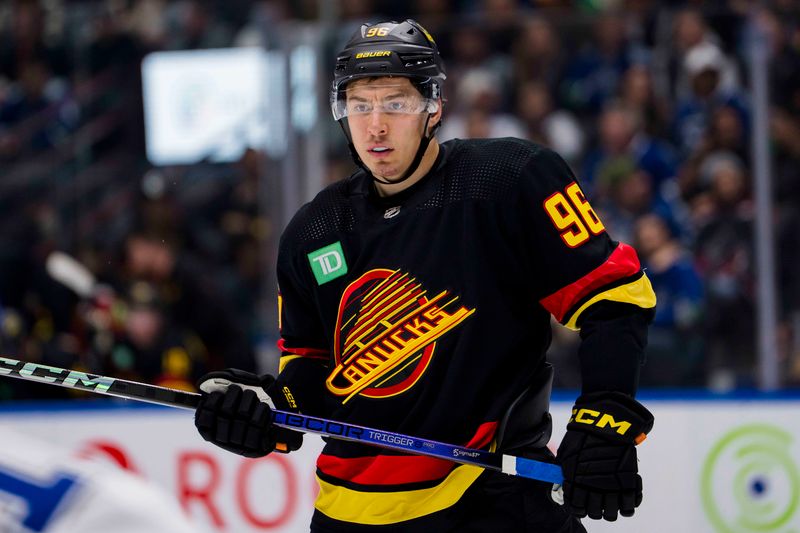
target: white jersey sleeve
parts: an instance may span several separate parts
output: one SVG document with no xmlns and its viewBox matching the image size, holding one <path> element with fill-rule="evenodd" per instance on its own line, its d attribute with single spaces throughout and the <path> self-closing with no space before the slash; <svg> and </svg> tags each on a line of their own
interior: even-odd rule
<svg viewBox="0 0 800 533">
<path fill-rule="evenodd" d="M 61 449 L 19 433 L 4 429 L 0 446 L 0 533 L 104 533 L 111 531 L 118 533 L 196 533 L 200 528 L 190 522 L 172 496 L 142 479 L 106 464 L 74 457 Z"/>
</svg>

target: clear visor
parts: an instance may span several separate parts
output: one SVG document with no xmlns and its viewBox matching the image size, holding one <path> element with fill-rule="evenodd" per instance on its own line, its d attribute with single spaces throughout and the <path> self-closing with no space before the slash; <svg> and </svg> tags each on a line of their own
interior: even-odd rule
<svg viewBox="0 0 800 533">
<path fill-rule="evenodd" d="M 408 85 L 383 85 L 377 86 L 361 85 L 351 89 L 333 90 L 331 97 L 331 105 L 334 118 L 338 120 L 348 117 L 368 116 L 375 112 L 389 114 L 410 114 L 435 113 L 439 108 L 439 99 L 426 98 L 415 90 L 410 89 Z"/>
</svg>

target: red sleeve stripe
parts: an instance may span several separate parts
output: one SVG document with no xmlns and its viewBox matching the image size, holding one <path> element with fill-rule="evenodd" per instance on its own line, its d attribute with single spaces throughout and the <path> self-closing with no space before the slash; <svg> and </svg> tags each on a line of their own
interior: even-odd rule
<svg viewBox="0 0 800 533">
<path fill-rule="evenodd" d="M 640 264 L 635 250 L 630 246 L 620 242 L 604 263 L 586 275 L 556 292 L 540 300 L 540 304 L 561 323 L 568 312 L 586 296 L 602 287 L 618 280 L 632 276 L 640 271 Z"/>
<path fill-rule="evenodd" d="M 322 454 L 317 459 L 317 467 L 323 473 L 338 479 L 364 485 L 395 485 L 438 480 L 447 476 L 456 464 L 450 461 L 431 457 L 404 455 L 380 455 L 367 457 L 341 458 L 330 455 Z M 483 423 L 474 436 L 465 446 L 480 449 L 490 445 L 496 431 L 497 422 Z"/>
<path fill-rule="evenodd" d="M 287 347 L 284 339 L 279 339 L 277 342 L 277 346 L 282 353 L 288 353 L 305 357 L 320 358 L 327 358 L 330 351 L 312 348 L 299 348 Z"/>
</svg>

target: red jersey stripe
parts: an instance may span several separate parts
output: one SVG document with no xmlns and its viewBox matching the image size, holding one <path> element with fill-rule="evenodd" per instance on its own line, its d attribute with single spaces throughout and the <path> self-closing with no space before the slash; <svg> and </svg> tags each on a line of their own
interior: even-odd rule
<svg viewBox="0 0 800 533">
<path fill-rule="evenodd" d="M 433 457 L 401 455 L 382 455 L 342 459 L 331 455 L 321 454 L 316 462 L 320 472 L 336 478 L 364 485 L 393 485 L 437 480 L 445 477 L 457 465 L 453 462 Z M 481 425 L 475 435 L 465 446 L 471 448 L 483 448 L 491 443 L 497 428 L 497 422 L 489 422 Z"/>
<path fill-rule="evenodd" d="M 604 263 L 576 281 L 564 287 L 558 291 L 540 300 L 541 305 L 551 313 L 561 323 L 567 313 L 585 296 L 606 285 L 620 279 L 636 274 L 640 269 L 640 262 L 634 249 L 630 246 L 620 242 Z"/>
<path fill-rule="evenodd" d="M 293 348 L 287 347 L 284 339 L 279 339 L 277 342 L 277 346 L 281 352 L 285 352 L 296 355 L 314 357 L 322 358 L 328 356 L 329 351 L 325 350 L 310 348 Z"/>
</svg>

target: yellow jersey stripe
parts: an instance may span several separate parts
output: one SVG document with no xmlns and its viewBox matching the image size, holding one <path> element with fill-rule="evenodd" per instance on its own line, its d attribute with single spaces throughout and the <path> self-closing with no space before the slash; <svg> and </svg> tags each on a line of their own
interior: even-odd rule
<svg viewBox="0 0 800 533">
<path fill-rule="evenodd" d="M 316 509 L 333 519 L 346 522 L 373 525 L 385 525 L 418 518 L 448 508 L 456 503 L 484 470 L 480 467 L 468 465 L 459 465 L 439 485 L 430 488 L 406 491 L 386 492 L 362 492 L 331 484 L 317 477 L 320 489 L 315 505 Z"/>
</svg>

